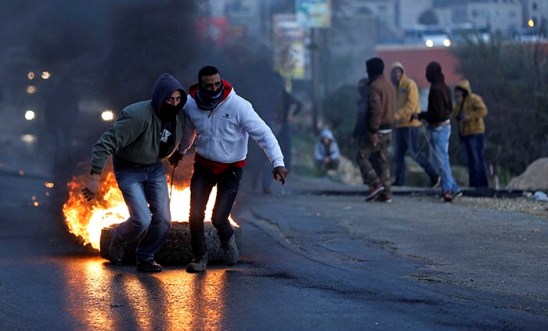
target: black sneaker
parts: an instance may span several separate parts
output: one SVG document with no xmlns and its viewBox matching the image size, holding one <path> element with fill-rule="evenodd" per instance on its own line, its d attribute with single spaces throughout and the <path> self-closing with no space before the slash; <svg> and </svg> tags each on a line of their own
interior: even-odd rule
<svg viewBox="0 0 548 331">
<path fill-rule="evenodd" d="M 377 197 L 377 195 L 385 189 L 383 185 L 381 183 L 377 183 L 372 185 L 365 199 L 365 201 L 368 201 L 372 200 Z"/>
<path fill-rule="evenodd" d="M 378 194 L 375 201 L 380 202 L 387 203 L 391 203 L 392 201 L 392 195 L 389 193 L 382 192 Z"/>
<path fill-rule="evenodd" d="M 195 258 L 187 265 L 186 270 L 189 273 L 199 273 L 205 271 L 207 267 L 208 259 L 207 253 L 206 251 L 199 259 Z"/>
<path fill-rule="evenodd" d="M 137 271 L 142 272 L 152 273 L 156 272 L 160 272 L 163 270 L 162 269 L 161 265 L 157 263 L 153 260 L 145 260 L 147 261 L 143 261 L 137 262 Z"/>
<path fill-rule="evenodd" d="M 111 236 L 108 249 L 110 261 L 115 264 L 119 265 L 123 263 L 123 259 L 125 254 L 125 250 L 126 246 L 124 242 L 119 239 L 116 234 L 116 229 L 114 229 L 111 234 Z"/>
<path fill-rule="evenodd" d="M 238 262 L 239 258 L 239 253 L 235 238 L 235 232 L 230 238 L 226 244 L 222 244 L 222 249 L 223 247 L 224 253 L 225 262 L 228 266 L 232 266 L 234 265 Z"/>
<path fill-rule="evenodd" d="M 460 190 L 456 190 L 458 191 L 453 192 L 453 200 L 454 200 L 461 197 L 462 195 L 463 197 L 463 192 Z"/>
<path fill-rule="evenodd" d="M 431 179 L 431 186 L 432 188 L 436 188 L 440 186 L 441 184 L 441 177 L 439 176 L 437 177 L 435 177 Z"/>
</svg>

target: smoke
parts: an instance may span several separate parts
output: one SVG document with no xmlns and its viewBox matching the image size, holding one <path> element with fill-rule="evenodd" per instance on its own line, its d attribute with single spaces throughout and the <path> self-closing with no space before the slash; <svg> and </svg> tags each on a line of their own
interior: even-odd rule
<svg viewBox="0 0 548 331">
<path fill-rule="evenodd" d="M 209 10 L 206 1 L 142 0 L 127 2 L 104 0 L 85 1 L 61 0 L 43 1 L 39 0 L 17 1 L 12 0 L 0 2 L 0 41 L 3 46 L 0 50 L 0 89 L 4 97 L 0 101 L 0 114 L 10 120 L 10 129 L 2 131 L 11 137 L 0 136 L 0 139 L 17 140 L 21 133 L 32 133 L 38 137 L 36 144 L 28 152 L 29 163 L 51 164 L 54 178 L 67 182 L 79 164 L 88 162 L 91 147 L 98 137 L 110 124 L 101 121 L 99 115 L 102 109 L 111 109 L 116 113 L 127 104 L 150 98 L 153 84 L 159 74 L 169 71 L 187 87 L 196 81 L 196 74 L 200 67 L 209 64 L 219 67 L 224 77 L 234 83 L 236 90 L 245 97 L 253 98 L 260 94 L 268 97 L 269 86 L 261 77 L 271 74 L 272 53 L 269 43 L 269 14 L 294 10 L 294 1 L 274 1 L 260 2 L 263 17 L 260 35 L 221 43 L 202 38 L 196 24 L 199 19 L 208 16 Z M 22 113 L 30 107 L 37 111 L 36 121 L 31 124 L 23 120 Z M 49 80 L 39 79 L 41 71 L 52 73 Z M 31 95 L 26 92 L 28 85 L 35 85 L 37 92 Z M 37 77 L 31 81 L 26 77 L 31 70 Z"/>
</svg>

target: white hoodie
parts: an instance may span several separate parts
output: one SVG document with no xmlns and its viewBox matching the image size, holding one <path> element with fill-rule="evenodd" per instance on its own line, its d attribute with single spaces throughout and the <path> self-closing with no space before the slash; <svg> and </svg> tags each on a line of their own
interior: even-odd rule
<svg viewBox="0 0 548 331">
<path fill-rule="evenodd" d="M 261 147 L 274 167 L 284 166 L 283 155 L 277 140 L 272 131 L 255 111 L 249 102 L 236 94 L 233 88 L 226 98 L 212 111 L 203 110 L 198 107 L 194 98 L 190 94 L 183 109 L 187 117 L 182 140 L 179 149 L 180 153 L 185 154 L 196 141 L 196 152 L 206 159 L 222 163 L 232 163 L 245 160 L 248 150 L 249 136 Z"/>
</svg>

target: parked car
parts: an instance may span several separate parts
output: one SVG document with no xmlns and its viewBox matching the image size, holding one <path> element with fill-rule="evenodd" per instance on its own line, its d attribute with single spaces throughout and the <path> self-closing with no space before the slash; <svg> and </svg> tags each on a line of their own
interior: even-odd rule
<svg viewBox="0 0 548 331">
<path fill-rule="evenodd" d="M 450 47 L 452 43 L 449 34 L 443 29 L 439 27 L 429 26 L 419 26 L 405 30 L 404 42 L 408 44 L 422 44 L 429 48 L 436 47 Z"/>
</svg>

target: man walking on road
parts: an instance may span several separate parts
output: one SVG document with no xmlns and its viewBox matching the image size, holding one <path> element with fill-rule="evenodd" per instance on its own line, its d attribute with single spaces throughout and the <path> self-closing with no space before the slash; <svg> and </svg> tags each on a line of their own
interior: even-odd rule
<svg viewBox="0 0 548 331">
<path fill-rule="evenodd" d="M 451 202 L 455 198 L 462 195 L 457 184 L 452 175 L 448 151 L 451 128 L 449 119 L 452 109 L 451 89 L 446 85 L 441 66 L 438 62 L 432 61 L 427 65 L 426 72 L 426 78 L 431 83 L 428 101 L 427 111 L 412 115 L 410 119 L 423 119 L 427 121 L 429 125 L 428 129 L 429 135 L 429 140 L 433 158 L 434 166 L 441 177 L 441 181 L 443 198 L 445 202 Z"/>
<path fill-rule="evenodd" d="M 391 74 L 391 79 L 396 89 L 397 107 L 395 114 L 395 131 L 394 135 L 395 143 L 395 177 L 394 186 L 405 186 L 405 175 L 406 171 L 405 156 L 409 151 L 410 156 L 424 169 L 430 179 L 432 187 L 437 187 L 440 183 L 440 178 L 426 156 L 421 150 L 419 143 L 419 136 L 421 128 L 421 123 L 417 118 L 410 121 L 411 115 L 420 113 L 419 96 L 418 88 L 415 82 L 406 75 L 403 66 L 400 62 L 395 62 L 392 67 Z"/>
<path fill-rule="evenodd" d="M 143 272 L 159 272 L 163 269 L 154 260 L 154 254 L 161 248 L 168 236 L 171 228 L 171 218 L 166 177 L 164 167 L 161 160 L 167 158 L 174 150 L 183 133 L 184 115 L 182 109 L 186 101 L 186 93 L 180 83 L 170 74 L 162 74 L 157 80 L 153 90 L 152 99 L 131 104 L 123 109 L 120 116 L 110 129 L 103 133 L 92 149 L 91 176 L 82 192 L 89 201 L 97 195 L 99 180 L 108 159 L 112 154 L 115 177 L 130 214 L 130 218 L 113 229 L 109 247 L 110 260 L 117 265 L 122 263 L 126 243 L 139 241 L 135 251 L 137 270 Z"/>
<path fill-rule="evenodd" d="M 390 144 L 390 137 L 394 121 L 394 114 L 396 106 L 396 98 L 395 91 L 391 83 L 383 76 L 384 62 L 379 58 L 375 57 L 366 61 L 366 68 L 369 79 L 369 87 L 368 106 L 365 116 L 365 121 L 367 132 L 364 141 L 361 143 L 357 161 L 365 183 L 370 187 L 369 191 L 366 197 L 366 202 L 375 199 L 382 202 L 391 202 L 392 196 L 391 194 L 390 171 L 388 148 Z M 374 158 L 373 162 L 378 166 L 378 173 L 373 166 L 370 158 Z"/>
<path fill-rule="evenodd" d="M 261 147 L 273 165 L 273 178 L 285 183 L 288 172 L 284 165 L 283 156 L 276 138 L 266 123 L 262 120 L 249 102 L 237 95 L 229 82 L 221 78 L 218 69 L 212 66 L 205 66 L 198 72 L 198 82 L 189 89 L 189 99 L 184 110 L 187 116 L 184 134 L 178 153 L 174 153 L 169 159 L 171 166 L 176 167 L 181 158 L 196 141 L 196 150 L 193 174 L 190 185 L 191 195 L 189 219 L 193 254 L 194 258 L 186 269 L 188 273 L 205 272 L 208 260 L 204 229 L 205 209 L 213 186 L 217 185 L 217 195 L 212 216 L 212 222 L 218 233 L 222 248 L 225 253 L 225 261 L 228 266 L 238 263 L 239 255 L 234 232 L 228 219 L 237 195 L 248 151 L 248 141 L 250 136 Z"/>
</svg>

